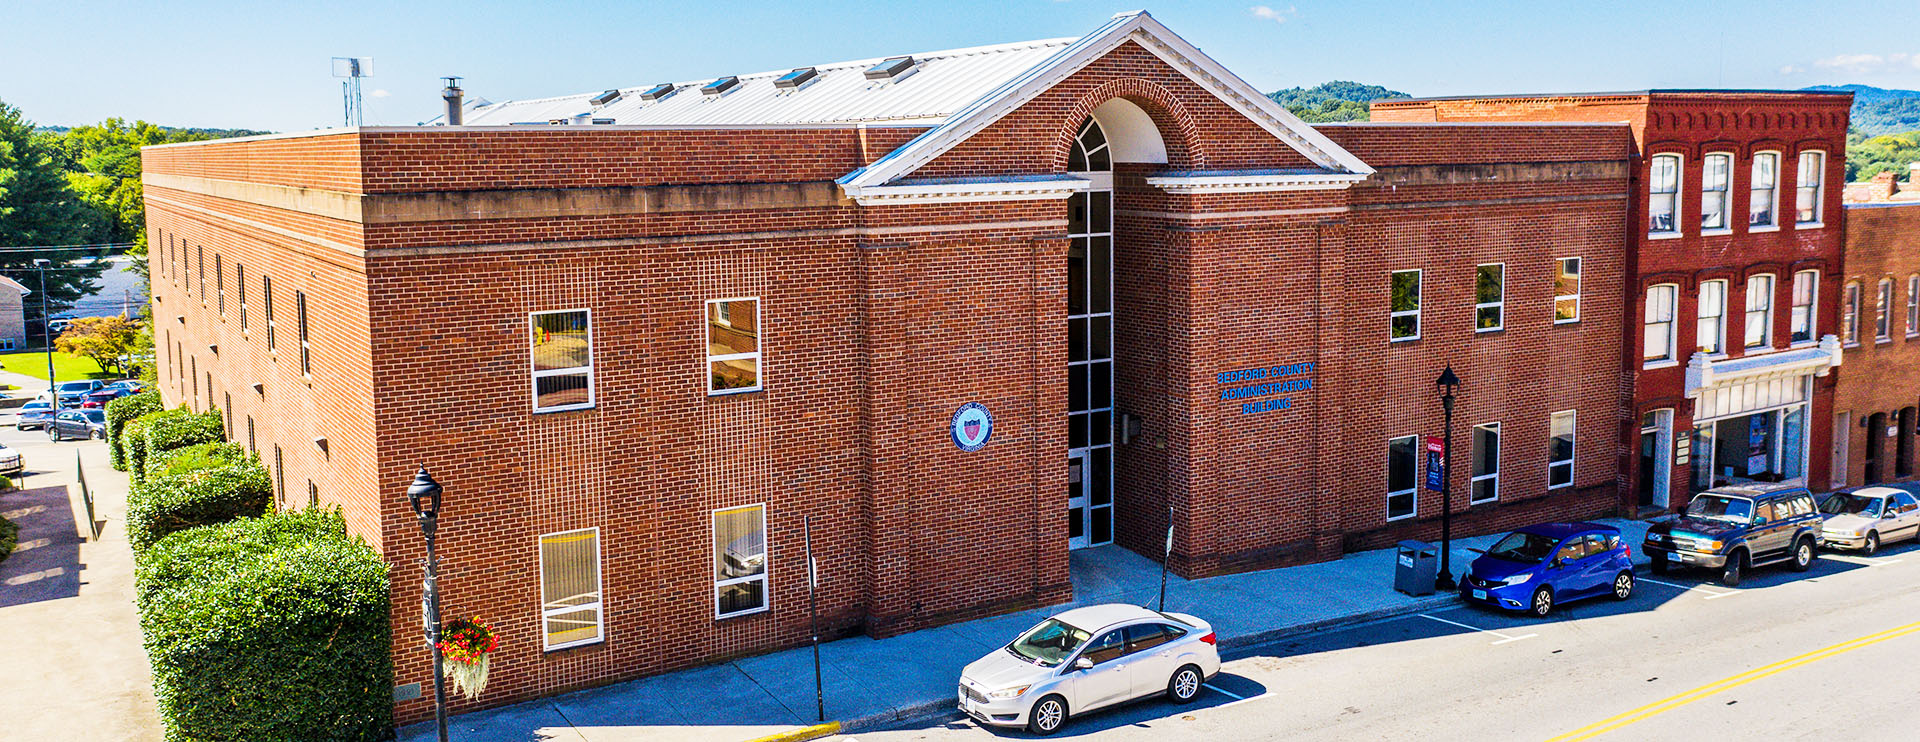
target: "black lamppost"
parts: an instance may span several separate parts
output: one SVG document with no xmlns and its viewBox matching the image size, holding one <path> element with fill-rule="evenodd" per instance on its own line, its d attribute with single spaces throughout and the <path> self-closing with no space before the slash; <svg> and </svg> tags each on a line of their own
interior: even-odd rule
<svg viewBox="0 0 1920 742">
<path fill-rule="evenodd" d="M 1451 536 L 1451 510 L 1450 483 L 1452 478 L 1451 456 L 1453 452 L 1453 414 L 1456 398 L 1454 391 L 1461 381 L 1449 364 L 1435 382 L 1444 411 L 1444 422 L 1442 462 L 1441 494 L 1443 502 L 1441 568 L 1435 585 L 1438 589 L 1451 591 L 1458 588 L 1450 568 Z"/>
<path fill-rule="evenodd" d="M 423 584 L 423 606 L 426 640 L 431 651 L 437 733 L 439 742 L 448 742 L 445 681 L 442 672 L 442 652 L 439 646 L 441 624 L 439 598 L 437 588 L 437 559 L 435 551 L 435 538 L 438 517 L 442 501 L 442 488 L 422 466 L 406 492 L 412 510 L 416 515 L 427 546 Z"/>
<path fill-rule="evenodd" d="M 57 382 L 55 378 L 53 354 L 54 350 L 54 342 L 48 314 L 48 300 L 45 281 L 45 271 L 52 265 L 49 259 L 34 259 L 34 265 L 38 271 L 40 290 L 40 301 L 42 313 L 44 349 L 48 366 L 50 403 L 57 414 L 62 405 L 57 392 Z"/>
</svg>

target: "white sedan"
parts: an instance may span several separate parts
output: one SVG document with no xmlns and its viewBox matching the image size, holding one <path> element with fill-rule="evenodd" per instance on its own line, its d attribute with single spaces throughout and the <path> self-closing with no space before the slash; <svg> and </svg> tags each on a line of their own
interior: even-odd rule
<svg viewBox="0 0 1920 742">
<path fill-rule="evenodd" d="M 1867 487 L 1850 492 L 1836 493 L 1827 497 L 1819 507 L 1824 519 L 1821 534 L 1822 547 L 1856 549 L 1866 554 L 1873 554 L 1885 543 L 1920 537 L 1920 502 L 1909 492 L 1889 487 Z"/>
<path fill-rule="evenodd" d="M 1221 665 L 1214 632 L 1207 622 L 1186 614 L 1158 612 L 1127 604 L 1106 604 L 1073 609 L 1043 621 L 1006 646 L 966 666 L 959 681 L 959 710 L 984 725 L 1025 728 L 1042 736 L 1059 730 L 1070 717 L 1149 696 L 1162 695 L 1179 704 L 1196 698 L 1204 682 L 1218 673 Z"/>
</svg>

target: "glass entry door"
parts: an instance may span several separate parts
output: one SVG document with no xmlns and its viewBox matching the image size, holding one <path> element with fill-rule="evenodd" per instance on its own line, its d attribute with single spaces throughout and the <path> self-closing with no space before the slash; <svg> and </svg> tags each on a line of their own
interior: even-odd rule
<svg viewBox="0 0 1920 742">
<path fill-rule="evenodd" d="M 1092 478 L 1088 469 L 1088 451 L 1071 452 L 1069 456 L 1068 499 L 1068 532 L 1070 549 L 1084 548 L 1090 545 L 1088 524 L 1091 499 L 1091 486 Z"/>
</svg>

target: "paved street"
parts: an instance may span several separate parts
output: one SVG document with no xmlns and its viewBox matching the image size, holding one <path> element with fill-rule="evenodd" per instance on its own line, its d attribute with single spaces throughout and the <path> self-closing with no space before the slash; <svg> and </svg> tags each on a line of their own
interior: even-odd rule
<svg viewBox="0 0 1920 742">
<path fill-rule="evenodd" d="M 13 518 L 22 525 L 21 549 L 0 566 L 0 676 L 8 740 L 108 740 L 138 742 L 162 739 L 132 599 L 132 558 L 122 531 L 127 475 L 110 470 L 103 441 L 50 442 L 43 431 L 15 431 L 12 411 L 0 412 L 0 441 L 22 452 L 28 473 L 14 479 L 27 489 L 0 494 L 0 511 L 32 511 Z M 106 523 L 99 541 L 80 543 L 64 490 L 75 478 L 77 450 L 96 497 L 96 517 Z"/>
<path fill-rule="evenodd" d="M 1827 555 L 1807 574 L 1776 567 L 1758 571 L 1739 589 L 1722 588 L 1704 572 L 1642 577 L 1636 596 L 1622 604 L 1603 599 L 1567 606 L 1555 619 L 1537 621 L 1461 606 L 1226 653 L 1229 661 L 1199 702 L 1182 708 L 1157 699 L 1072 721 L 1058 736 L 1123 740 L 1216 739 L 1328 740 L 1473 739 L 1494 740 L 1792 739 L 1913 740 L 1914 668 L 1920 668 L 1920 579 L 1920 548 L 1901 544 L 1872 557 Z M 1023 731 L 985 731 L 970 721 L 950 717 L 905 728 L 838 737 L 847 742 L 1026 738 Z"/>
</svg>

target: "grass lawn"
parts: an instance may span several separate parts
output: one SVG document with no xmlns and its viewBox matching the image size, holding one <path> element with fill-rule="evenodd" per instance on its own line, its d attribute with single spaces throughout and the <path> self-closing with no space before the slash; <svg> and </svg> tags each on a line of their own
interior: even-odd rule
<svg viewBox="0 0 1920 742">
<path fill-rule="evenodd" d="M 94 361 L 88 358 L 55 352 L 53 356 L 54 371 L 60 380 L 65 381 L 98 378 L 102 379 L 117 378 L 112 374 L 102 372 Z M 19 351 L 0 354 L 0 367 L 9 372 L 28 375 L 45 380 L 47 371 L 47 361 L 44 351 Z"/>
</svg>

